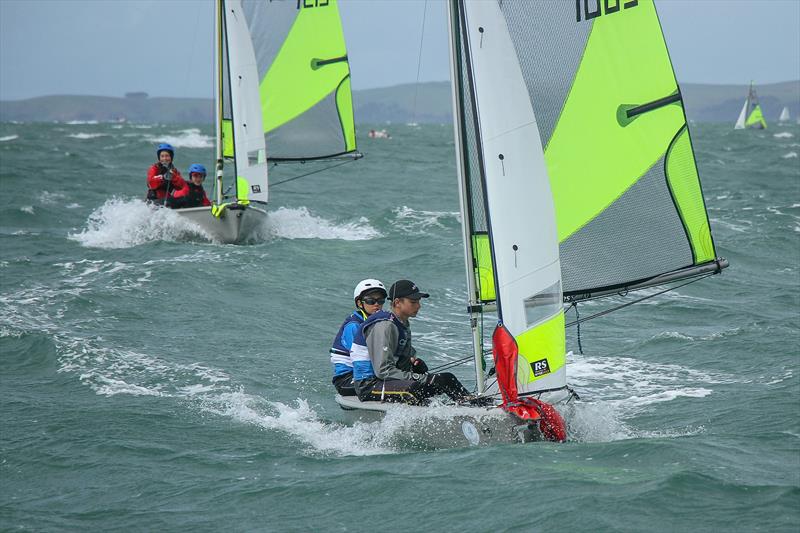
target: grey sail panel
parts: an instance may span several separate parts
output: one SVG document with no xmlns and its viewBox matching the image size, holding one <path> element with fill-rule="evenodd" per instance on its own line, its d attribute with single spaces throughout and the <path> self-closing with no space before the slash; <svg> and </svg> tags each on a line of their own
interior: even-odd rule
<svg viewBox="0 0 800 533">
<path fill-rule="evenodd" d="M 592 25 L 591 19 L 581 24 L 575 23 L 575 3 L 567 1 L 555 1 L 533 2 L 524 1 L 501 1 L 500 4 L 513 38 L 519 44 L 517 48 L 518 58 L 533 106 L 543 145 L 547 146 L 567 97 L 583 54 Z M 555 21 L 569 21 L 566 23 L 552 23 Z"/>
<path fill-rule="evenodd" d="M 615 202 L 585 226 L 560 245 L 563 282 L 565 287 L 578 288 L 612 287 L 652 277 L 654 272 L 667 272 L 677 270 L 693 263 L 692 251 L 686 240 L 682 223 L 672 204 L 671 195 L 664 176 L 664 159 L 662 158 Z M 618 233 L 619 226 L 628 229 L 623 239 Z M 653 242 L 662 243 L 661 247 L 651 248 Z M 584 268 L 586 264 L 592 265 L 591 269 Z"/>
<path fill-rule="evenodd" d="M 341 123 L 338 119 L 336 107 L 336 92 L 330 94 L 307 111 L 295 119 L 284 124 L 266 134 L 266 141 L 271 155 L 269 159 L 283 159 L 310 160 L 319 156 L 309 155 L 307 145 L 313 145 L 325 158 L 343 153 L 345 142 Z"/>
</svg>

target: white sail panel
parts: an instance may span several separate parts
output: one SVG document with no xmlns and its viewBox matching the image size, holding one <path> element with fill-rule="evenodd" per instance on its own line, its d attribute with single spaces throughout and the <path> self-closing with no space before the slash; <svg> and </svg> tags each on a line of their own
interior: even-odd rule
<svg viewBox="0 0 800 533">
<path fill-rule="evenodd" d="M 468 38 L 478 122 L 482 145 L 487 206 L 496 273 L 499 314 L 504 324 L 517 340 L 520 352 L 518 379 L 519 392 L 527 392 L 565 386 L 563 312 L 561 306 L 560 265 L 554 206 L 537 123 L 505 20 L 496 2 L 473 1 L 464 3 L 465 31 Z M 547 358 L 548 374 L 533 376 L 531 364 Z M 540 339 L 542 326 L 548 339 Z"/>
<path fill-rule="evenodd" d="M 745 101 L 735 125 L 735 129 L 745 129 L 745 124 L 746 116 L 749 105 L 749 96 Z"/>
<path fill-rule="evenodd" d="M 256 58 L 249 29 L 243 13 L 240 0 L 226 0 L 224 9 L 229 73 L 228 79 L 231 99 L 236 177 L 236 196 L 239 201 L 245 200 L 267 202 L 268 198 L 268 175 L 259 88 L 259 78 Z"/>
</svg>

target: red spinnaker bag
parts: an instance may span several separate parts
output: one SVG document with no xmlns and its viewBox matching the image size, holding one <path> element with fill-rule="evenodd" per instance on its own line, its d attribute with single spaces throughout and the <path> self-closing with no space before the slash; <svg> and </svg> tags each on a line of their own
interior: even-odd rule
<svg viewBox="0 0 800 533">
<path fill-rule="evenodd" d="M 518 356 L 518 346 L 514 338 L 502 323 L 498 323 L 493 335 L 493 354 L 499 387 L 503 400 L 501 408 L 523 420 L 540 420 L 539 427 L 545 439 L 550 441 L 561 442 L 566 441 L 566 426 L 562 417 L 552 405 L 537 399 L 528 397 L 519 398 L 516 381 L 516 372 Z"/>
</svg>

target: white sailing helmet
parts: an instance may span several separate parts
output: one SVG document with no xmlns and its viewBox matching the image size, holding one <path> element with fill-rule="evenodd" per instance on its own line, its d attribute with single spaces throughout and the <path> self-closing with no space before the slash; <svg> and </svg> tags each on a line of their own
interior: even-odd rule
<svg viewBox="0 0 800 533">
<path fill-rule="evenodd" d="M 376 279 L 364 279 L 358 283 L 354 290 L 353 296 L 354 300 L 358 299 L 363 293 L 368 291 L 377 289 L 382 291 L 386 295 L 388 294 L 385 287 L 382 282 Z"/>
</svg>

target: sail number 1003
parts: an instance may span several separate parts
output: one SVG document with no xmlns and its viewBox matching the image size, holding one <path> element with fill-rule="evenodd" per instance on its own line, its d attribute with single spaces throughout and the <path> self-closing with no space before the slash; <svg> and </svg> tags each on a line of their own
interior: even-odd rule
<svg viewBox="0 0 800 533">
<path fill-rule="evenodd" d="M 585 20 L 589 20 L 604 15 L 609 15 L 618 12 L 622 9 L 626 9 L 634 7 L 638 5 L 638 0 L 631 0 L 624 2 L 620 0 L 595 0 L 575 0 L 576 4 L 576 22 L 582 22 L 582 13 Z M 590 4 L 593 4 L 593 6 L 590 11 Z"/>
<path fill-rule="evenodd" d="M 297 10 L 304 8 L 323 7 L 329 5 L 329 0 L 297 0 Z"/>
</svg>

